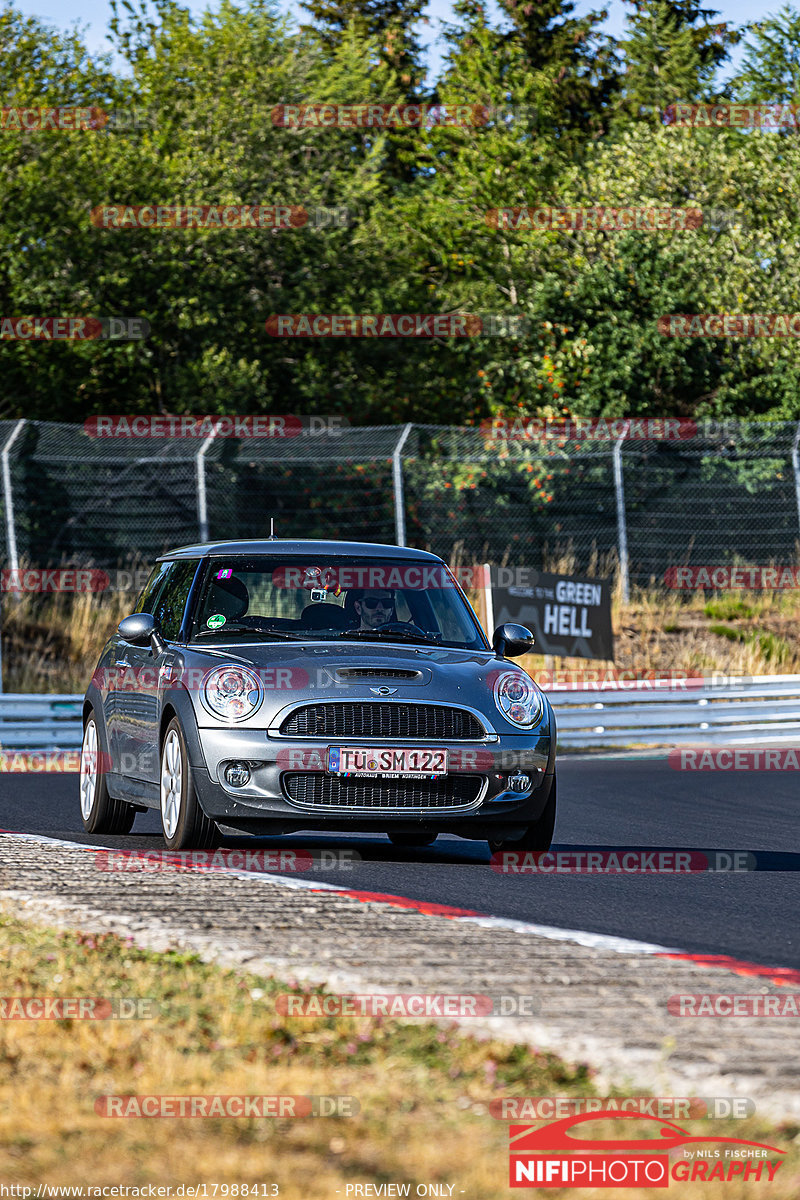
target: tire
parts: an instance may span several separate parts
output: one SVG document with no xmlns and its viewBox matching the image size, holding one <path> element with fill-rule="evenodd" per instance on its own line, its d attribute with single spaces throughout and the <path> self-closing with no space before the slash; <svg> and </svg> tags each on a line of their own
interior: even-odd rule
<svg viewBox="0 0 800 1200">
<path fill-rule="evenodd" d="M 504 850 L 513 850 L 539 852 L 549 851 L 553 839 L 556 815 L 557 801 L 557 781 L 554 775 L 549 797 L 541 816 L 537 821 L 528 826 L 526 832 L 520 840 L 489 840 L 489 848 L 492 853 Z"/>
<path fill-rule="evenodd" d="M 438 833 L 427 833 L 420 831 L 419 833 L 409 832 L 392 832 L 387 835 L 394 846 L 405 848 L 418 848 L 430 846 L 437 840 Z"/>
<path fill-rule="evenodd" d="M 83 827 L 88 833 L 109 834 L 127 834 L 132 828 L 136 814 L 136 809 L 124 801 L 113 798 L 108 793 L 103 760 L 104 756 L 100 750 L 96 717 L 92 709 L 89 714 L 84 729 L 80 765 L 80 802 Z"/>
<path fill-rule="evenodd" d="M 164 841 L 169 849 L 212 848 L 220 843 L 220 834 L 215 822 L 204 814 L 198 802 L 192 779 L 184 735 L 178 718 L 173 718 L 166 730 L 161 748 L 159 781 L 161 822 Z"/>
</svg>

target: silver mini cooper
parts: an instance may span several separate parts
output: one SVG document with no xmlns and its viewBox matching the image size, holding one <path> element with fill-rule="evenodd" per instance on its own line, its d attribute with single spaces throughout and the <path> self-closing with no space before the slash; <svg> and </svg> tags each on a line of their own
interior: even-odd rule
<svg viewBox="0 0 800 1200">
<path fill-rule="evenodd" d="M 441 831 L 488 841 L 493 849 L 547 850 L 552 840 L 556 809 L 556 721 L 549 701 L 526 672 L 508 660 L 530 651 L 534 639 L 525 627 L 506 623 L 495 630 L 491 647 L 456 577 L 441 559 L 427 552 L 385 545 L 272 539 L 204 544 L 177 549 L 160 558 L 132 614 L 124 619 L 104 649 L 85 695 L 79 802 L 88 833 L 129 833 L 137 812 L 159 809 L 165 842 L 170 849 L 211 847 L 224 834 L 340 830 L 386 833 L 398 846 L 429 845 Z"/>
</svg>

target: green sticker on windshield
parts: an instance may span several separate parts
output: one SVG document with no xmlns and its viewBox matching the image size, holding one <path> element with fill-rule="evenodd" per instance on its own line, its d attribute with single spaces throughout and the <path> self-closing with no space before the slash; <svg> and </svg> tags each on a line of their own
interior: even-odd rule
<svg viewBox="0 0 800 1200">
<path fill-rule="evenodd" d="M 214 614 L 207 619 L 207 628 L 214 629 L 220 627 L 225 624 L 226 620 L 225 616 L 221 614 Z"/>
</svg>

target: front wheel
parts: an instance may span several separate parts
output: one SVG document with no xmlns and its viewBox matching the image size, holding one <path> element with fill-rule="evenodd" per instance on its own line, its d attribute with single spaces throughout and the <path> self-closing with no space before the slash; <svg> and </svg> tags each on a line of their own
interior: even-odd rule
<svg viewBox="0 0 800 1200">
<path fill-rule="evenodd" d="M 164 840 L 169 849 L 210 848 L 219 844 L 219 832 L 215 822 L 206 816 L 199 804 L 191 776 L 183 731 L 177 718 L 173 718 L 166 730 L 161 752 L 160 779 L 160 806 L 162 829 Z"/>
<path fill-rule="evenodd" d="M 539 819 L 528 826 L 526 832 L 520 840 L 489 840 L 489 850 L 493 853 L 505 850 L 540 852 L 548 851 L 552 843 L 556 817 L 557 795 L 557 781 L 554 775 L 550 792 L 546 805 Z"/>
<path fill-rule="evenodd" d="M 135 808 L 123 801 L 110 797 L 106 783 L 105 756 L 100 750 L 96 719 L 93 710 L 88 716 L 84 730 L 80 763 L 80 802 L 83 827 L 88 833 L 107 834 L 127 834 L 132 828 L 136 813 Z"/>
</svg>

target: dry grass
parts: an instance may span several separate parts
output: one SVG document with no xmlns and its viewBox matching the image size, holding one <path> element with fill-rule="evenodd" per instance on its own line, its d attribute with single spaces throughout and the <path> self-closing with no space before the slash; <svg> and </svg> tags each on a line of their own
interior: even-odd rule
<svg viewBox="0 0 800 1200">
<path fill-rule="evenodd" d="M 554 1056 L 523 1047 L 462 1036 L 456 1030 L 425 1023 L 342 1018 L 285 1018 L 275 1014 L 274 997 L 291 986 L 208 965 L 193 956 L 144 952 L 117 938 L 41 929 L 0 914 L 0 996 L 133 996 L 153 998 L 160 1014 L 151 1020 L 1 1022 L 0 1032 L 0 1181 L 20 1184 L 277 1183 L 283 1200 L 344 1195 L 346 1183 L 404 1181 L 453 1183 L 457 1194 L 489 1200 L 507 1196 L 507 1126 L 487 1113 L 487 1101 L 502 1095 L 595 1095 L 587 1068 L 569 1069 Z M 95 1114 L 94 1100 L 102 1094 L 344 1095 L 357 1097 L 361 1109 L 357 1117 L 317 1119 L 107 1119 Z M 769 1189 L 772 1200 L 788 1200 L 798 1194 L 799 1128 L 793 1124 L 775 1128 L 756 1117 L 743 1121 L 692 1121 L 690 1131 L 748 1138 L 787 1148 L 787 1160 Z M 703 1185 L 704 1198 L 743 1200 L 748 1184 Z M 671 1195 L 696 1197 L 697 1184 L 671 1183 Z M 608 1136 L 621 1134 L 618 1123 L 606 1127 Z M 629 1191 L 630 1200 L 645 1200 L 645 1192 Z"/>
<path fill-rule="evenodd" d="M 129 593 L 114 592 L 100 593 L 83 592 L 73 595 L 62 593 L 41 596 L 30 593 L 3 596 L 2 619 L 3 685 L 6 692 L 41 692 L 68 693 L 85 691 L 101 649 L 123 617 L 133 611 L 136 597 Z"/>
<path fill-rule="evenodd" d="M 615 555 L 593 557 L 586 574 L 613 580 L 612 614 L 616 656 L 615 664 L 530 655 L 519 661 L 535 677 L 546 677 L 553 671 L 565 676 L 608 669 L 641 675 L 694 675 L 709 672 L 728 675 L 762 675 L 800 672 L 800 643 L 795 636 L 800 616 L 800 593 L 773 591 L 717 593 L 682 593 L 661 588 L 634 589 L 629 604 L 623 602 Z M 4 596 L 2 611 L 3 684 L 6 692 L 83 692 L 103 646 L 123 616 L 132 611 L 136 600 L 134 593 L 98 593 Z M 576 571 L 576 557 L 570 550 L 548 553 L 545 547 L 544 567 L 553 573 L 570 574 Z M 467 592 L 485 625 L 485 617 L 482 592 Z M 454 565 L 463 565 L 463 557 L 455 547 Z"/>
</svg>

